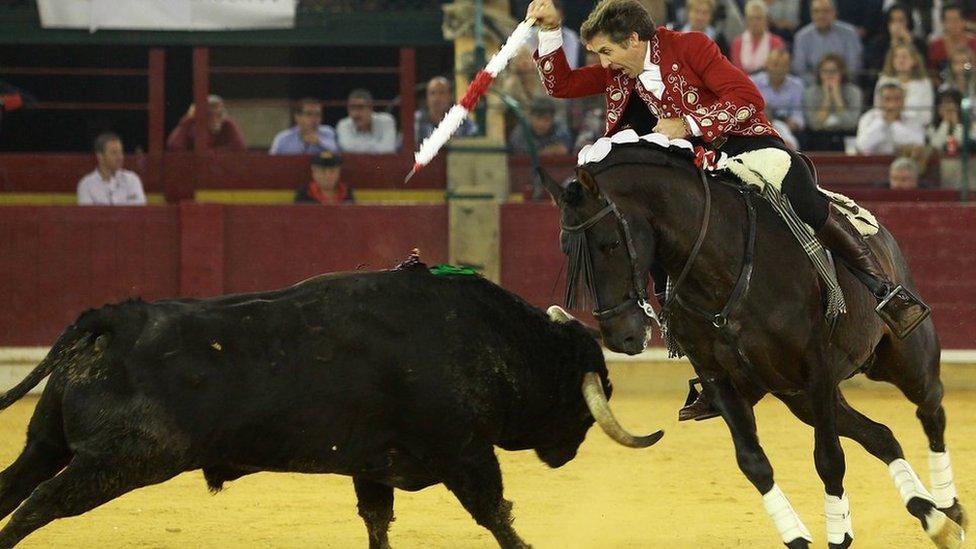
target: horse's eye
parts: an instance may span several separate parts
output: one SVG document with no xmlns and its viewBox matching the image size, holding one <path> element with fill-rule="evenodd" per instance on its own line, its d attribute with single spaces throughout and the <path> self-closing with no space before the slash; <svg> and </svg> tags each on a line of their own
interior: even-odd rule
<svg viewBox="0 0 976 549">
<path fill-rule="evenodd" d="M 605 246 L 606 251 L 608 252 L 612 252 L 620 247 L 621 243 L 618 239 L 614 241 Z"/>
</svg>

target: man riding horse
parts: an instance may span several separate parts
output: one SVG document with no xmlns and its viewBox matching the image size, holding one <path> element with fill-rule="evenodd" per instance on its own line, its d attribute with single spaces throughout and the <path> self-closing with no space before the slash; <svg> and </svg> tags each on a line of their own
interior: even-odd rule
<svg viewBox="0 0 976 549">
<path fill-rule="evenodd" d="M 731 156 L 762 149 L 778 149 L 789 154 L 790 164 L 781 189 L 802 221 L 812 227 L 819 241 L 866 277 L 862 278 L 879 301 L 878 313 L 897 335 L 905 336 L 928 315 L 928 309 L 916 296 L 893 284 L 856 228 L 819 191 L 806 160 L 786 145 L 764 114 L 764 100 L 751 79 L 724 57 L 714 42 L 704 34 L 696 32 L 678 32 L 655 26 L 651 16 L 637 0 L 604 0 L 597 5 L 580 28 L 587 49 L 599 55 L 600 64 L 571 70 L 562 49 L 561 17 L 552 0 L 533 0 L 526 15 L 535 18 L 540 27 L 536 60 L 548 95 L 561 98 L 578 98 L 602 93 L 606 95 L 606 136 L 629 128 L 641 135 L 656 132 L 672 139 L 684 139 Z M 680 420 L 712 418 L 717 414 L 702 395 L 684 407 L 679 415 Z M 652 269 L 656 295 L 661 303 L 666 276 L 658 266 Z"/>
</svg>

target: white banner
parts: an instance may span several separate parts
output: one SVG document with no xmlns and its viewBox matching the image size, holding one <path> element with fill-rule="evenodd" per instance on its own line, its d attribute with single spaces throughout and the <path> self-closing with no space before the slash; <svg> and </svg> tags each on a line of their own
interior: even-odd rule
<svg viewBox="0 0 976 549">
<path fill-rule="evenodd" d="M 128 30 L 207 31 L 278 28 L 294 28 L 297 0 L 37 0 L 42 27 L 47 28 L 89 29 L 91 33 L 99 29 Z"/>
</svg>

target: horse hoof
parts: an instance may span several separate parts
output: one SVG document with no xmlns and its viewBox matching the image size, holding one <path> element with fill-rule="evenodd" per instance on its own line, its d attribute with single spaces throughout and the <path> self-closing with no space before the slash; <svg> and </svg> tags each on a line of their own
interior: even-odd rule
<svg viewBox="0 0 976 549">
<path fill-rule="evenodd" d="M 942 512 L 934 508 L 926 515 L 926 523 L 925 530 L 935 545 L 941 549 L 957 549 L 962 547 L 965 536 L 963 528 L 952 519 Z"/>
<path fill-rule="evenodd" d="M 842 543 L 837 544 L 833 543 L 828 543 L 829 549 L 846 549 L 850 547 L 853 542 L 853 538 L 849 534 L 845 534 L 845 537 Z"/>
<path fill-rule="evenodd" d="M 797 538 L 785 544 L 788 549 L 809 549 L 810 545 L 810 541 L 803 538 Z"/>
<path fill-rule="evenodd" d="M 946 516 L 959 525 L 965 530 L 968 530 L 969 524 L 968 516 L 963 508 L 957 499 L 955 499 L 951 507 L 938 509 L 943 512 Z"/>
</svg>

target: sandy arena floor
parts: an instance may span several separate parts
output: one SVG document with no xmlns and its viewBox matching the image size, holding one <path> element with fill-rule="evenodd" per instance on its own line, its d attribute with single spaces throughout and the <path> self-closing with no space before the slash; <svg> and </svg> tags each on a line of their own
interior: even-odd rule
<svg viewBox="0 0 976 549">
<path fill-rule="evenodd" d="M 728 432 L 720 419 L 694 424 L 678 424 L 674 418 L 685 394 L 630 389 L 618 379 L 616 396 L 611 402 L 622 422 L 635 431 L 663 427 L 667 433 L 662 441 L 646 451 L 620 448 L 594 426 L 576 459 L 559 470 L 549 470 L 530 452 L 500 453 L 507 498 L 515 502 L 516 529 L 537 548 L 660 548 L 783 547 L 762 507 L 760 497 L 737 469 Z M 228 484 L 224 492 L 211 497 L 198 470 L 159 485 L 132 492 L 82 516 L 54 522 L 26 539 L 20 548 L 251 548 L 354 548 L 367 546 L 364 526 L 357 514 L 350 478 L 261 473 Z M 847 462 L 846 486 L 852 505 L 857 548 L 903 548 L 932 546 L 916 521 L 905 511 L 883 465 L 852 442 L 844 440 Z M 768 397 L 757 406 L 760 436 L 782 487 L 815 537 L 815 547 L 825 546 L 822 487 L 812 462 L 812 430 L 796 421 L 781 403 Z M 416 493 L 396 492 L 396 520 L 391 531 L 391 543 L 398 548 L 496 548 L 493 538 L 475 523 L 448 491 L 439 486 Z M 851 389 L 845 393 L 855 407 L 892 428 L 920 476 L 927 481 L 926 444 L 912 406 L 892 389 Z M 949 423 L 947 436 L 962 501 L 972 516 L 976 503 L 976 391 L 949 392 L 945 401 Z M 26 424 L 37 398 L 26 398 L 0 414 L 0 466 L 6 467 L 22 449 Z"/>
</svg>

